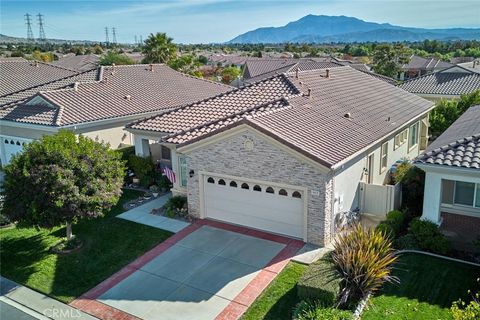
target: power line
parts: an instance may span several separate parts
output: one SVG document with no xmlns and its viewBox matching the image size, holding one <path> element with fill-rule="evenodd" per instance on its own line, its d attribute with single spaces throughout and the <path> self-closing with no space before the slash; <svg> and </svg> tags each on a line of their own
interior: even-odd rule
<svg viewBox="0 0 480 320">
<path fill-rule="evenodd" d="M 112 40 L 113 44 L 117 44 L 116 35 L 116 31 L 115 27 L 112 27 Z"/>
<path fill-rule="evenodd" d="M 25 20 L 27 27 L 27 39 L 29 42 L 33 42 L 35 40 L 33 34 L 31 24 L 31 15 L 27 13 L 26 15 L 25 13 Z"/>
<path fill-rule="evenodd" d="M 109 34 L 108 27 L 105 27 L 105 36 L 106 44 L 108 45 L 110 41 L 109 40 Z"/>
<path fill-rule="evenodd" d="M 43 20 L 43 15 L 39 13 L 40 14 L 37 14 L 38 21 L 39 27 L 39 40 L 42 41 L 46 41 L 46 37 L 44 29 Z"/>
</svg>

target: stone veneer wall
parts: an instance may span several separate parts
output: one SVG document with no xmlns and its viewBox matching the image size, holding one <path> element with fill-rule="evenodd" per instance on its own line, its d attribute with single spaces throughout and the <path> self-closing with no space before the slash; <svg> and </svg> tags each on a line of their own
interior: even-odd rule
<svg viewBox="0 0 480 320">
<path fill-rule="evenodd" d="M 200 212 L 199 177 L 199 172 L 204 171 L 235 176 L 305 187 L 308 189 L 307 242 L 319 245 L 324 245 L 330 241 L 331 237 L 330 231 L 333 190 L 333 182 L 332 175 L 323 173 L 313 166 L 303 162 L 268 142 L 252 132 L 248 131 L 195 150 L 187 155 L 188 170 L 194 169 L 195 173 L 193 177 L 189 179 L 187 184 L 189 212 L 198 216 Z M 253 150 L 249 151 L 244 148 L 246 140 L 251 140 L 253 144 Z M 320 195 L 312 195 L 311 190 L 318 190 Z"/>
</svg>

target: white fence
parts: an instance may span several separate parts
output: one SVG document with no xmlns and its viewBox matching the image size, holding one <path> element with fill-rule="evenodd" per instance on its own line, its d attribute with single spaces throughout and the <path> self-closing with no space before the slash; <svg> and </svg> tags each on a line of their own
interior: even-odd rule
<svg viewBox="0 0 480 320">
<path fill-rule="evenodd" d="M 361 182 L 360 185 L 360 211 L 363 213 L 368 213 L 380 216 L 385 216 L 390 211 L 399 209 L 401 204 L 401 184 L 391 185 L 378 185 Z"/>
</svg>

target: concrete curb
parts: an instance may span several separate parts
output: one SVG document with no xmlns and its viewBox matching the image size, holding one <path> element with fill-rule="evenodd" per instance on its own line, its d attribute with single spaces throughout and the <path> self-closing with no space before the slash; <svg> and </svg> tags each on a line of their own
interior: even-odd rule
<svg viewBox="0 0 480 320">
<path fill-rule="evenodd" d="M 428 252 L 416 250 L 400 250 L 395 253 L 395 255 L 398 255 L 404 253 L 414 253 L 426 255 L 434 257 L 452 261 L 456 262 L 461 263 L 467 264 L 475 266 L 480 267 L 480 264 L 479 264 L 472 262 L 459 259 L 453 258 L 446 256 L 436 254 Z"/>
</svg>

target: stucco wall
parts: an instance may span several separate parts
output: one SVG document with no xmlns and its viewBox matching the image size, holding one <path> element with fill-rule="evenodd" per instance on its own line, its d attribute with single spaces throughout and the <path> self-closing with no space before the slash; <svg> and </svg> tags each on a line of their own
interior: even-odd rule
<svg viewBox="0 0 480 320">
<path fill-rule="evenodd" d="M 100 141 L 108 142 L 112 149 L 120 148 L 121 144 L 132 145 L 133 143 L 133 136 L 131 133 L 124 130 L 124 126 L 120 126 L 112 128 L 105 129 L 101 129 L 92 131 L 84 132 L 82 134 L 95 140 L 97 139 Z"/>
<path fill-rule="evenodd" d="M 303 187 L 307 188 L 307 241 L 319 245 L 324 245 L 330 241 L 330 230 L 332 195 L 332 175 L 323 173 L 312 165 L 302 161 L 296 157 L 276 146 L 252 131 L 245 131 L 233 136 L 210 144 L 198 149 L 191 151 L 186 155 L 188 170 L 195 170 L 194 176 L 188 180 L 187 186 L 189 209 L 192 214 L 200 215 L 200 204 L 199 171 L 205 171 L 266 181 Z M 253 150 L 248 151 L 243 147 L 247 138 L 253 142 Z M 312 195 L 311 190 L 319 191 L 319 195 Z"/>
</svg>

